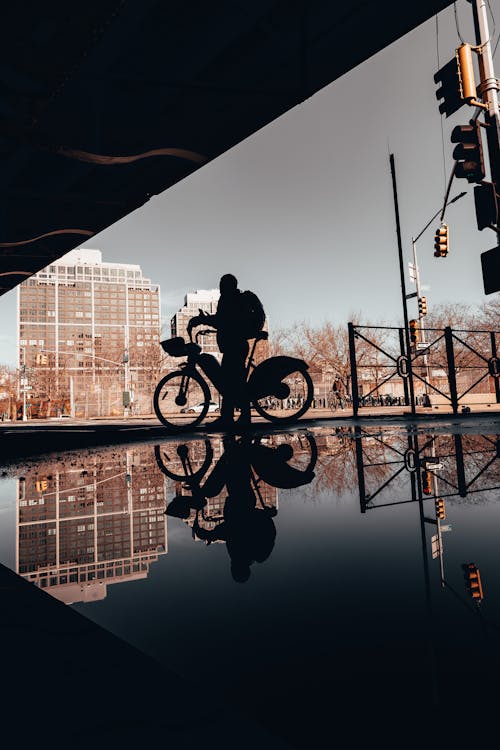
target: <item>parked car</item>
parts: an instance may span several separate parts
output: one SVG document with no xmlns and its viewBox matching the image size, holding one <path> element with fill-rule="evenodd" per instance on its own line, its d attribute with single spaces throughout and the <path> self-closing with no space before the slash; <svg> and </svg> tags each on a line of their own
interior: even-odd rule
<svg viewBox="0 0 500 750">
<path fill-rule="evenodd" d="M 185 407 L 181 409 L 181 413 L 199 413 L 203 410 L 205 402 L 202 402 L 195 405 L 189 407 Z M 215 412 L 219 410 L 218 404 L 210 400 L 208 409 L 208 413 Z"/>
</svg>

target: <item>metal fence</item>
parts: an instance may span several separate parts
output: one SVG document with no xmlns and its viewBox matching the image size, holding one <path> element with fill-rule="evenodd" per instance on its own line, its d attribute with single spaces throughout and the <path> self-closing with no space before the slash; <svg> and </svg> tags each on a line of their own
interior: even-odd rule
<svg viewBox="0 0 500 750">
<path fill-rule="evenodd" d="M 487 405 L 500 402 L 500 361 L 498 355 L 498 344 L 500 332 L 483 330 L 455 330 L 450 327 L 442 329 L 425 329 L 426 340 L 413 342 L 407 352 L 405 328 L 361 326 L 348 323 L 353 412 L 356 417 L 360 408 L 379 399 L 390 383 L 402 392 L 399 398 L 414 413 L 417 405 L 430 406 L 436 404 L 447 406 L 456 414 L 460 408 L 469 410 L 468 404 Z"/>
</svg>

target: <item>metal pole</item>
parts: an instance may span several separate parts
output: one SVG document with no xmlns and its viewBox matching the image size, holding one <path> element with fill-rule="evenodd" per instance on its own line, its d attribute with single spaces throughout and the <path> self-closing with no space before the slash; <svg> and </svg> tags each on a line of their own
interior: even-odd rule
<svg viewBox="0 0 500 750">
<path fill-rule="evenodd" d="M 410 343 L 408 321 L 408 316 L 403 258 L 399 212 L 398 204 L 396 178 L 395 170 L 394 155 L 390 153 L 390 163 L 392 179 L 395 212 L 399 262 L 404 321 L 406 352 L 408 362 L 410 401 L 411 414 L 415 415 L 415 405 Z"/>
<path fill-rule="evenodd" d="M 492 357 L 496 359 L 497 357 L 496 335 L 495 331 L 491 331 L 490 334 L 491 347 Z M 494 383 L 496 398 L 497 403 L 500 403 L 500 377 L 493 377 Z"/>
<path fill-rule="evenodd" d="M 496 187 L 496 193 L 500 192 L 500 124 L 499 95 L 500 85 L 494 73 L 490 34 L 488 26 L 487 7 L 485 0 L 475 0 L 473 7 L 473 12 L 476 42 L 480 48 L 478 56 L 480 75 L 480 91 L 483 101 L 489 107 L 485 116 L 487 138 L 491 175 Z M 500 235 L 497 235 L 498 240 L 500 244 Z"/>
<path fill-rule="evenodd" d="M 421 300 L 421 293 L 420 276 L 417 257 L 416 244 L 416 240 L 412 238 L 413 254 L 413 259 L 415 271 L 415 276 L 417 295 L 417 301 Z M 429 372 L 428 357 L 427 353 L 424 353 L 423 358 L 425 373 L 424 379 L 425 393 L 428 395 L 429 391 L 430 374 Z M 418 312 L 419 326 L 419 331 L 420 329 L 422 343 L 426 343 L 426 337 L 424 315 L 421 314 L 420 307 Z"/>
<path fill-rule="evenodd" d="M 367 506 L 364 468 L 363 447 L 362 445 L 361 428 L 357 425 L 355 428 L 355 438 L 356 460 L 358 480 L 358 484 L 360 501 L 360 509 L 361 513 L 366 513 L 366 504 Z"/>
<path fill-rule="evenodd" d="M 404 391 L 405 405 L 407 406 L 409 405 L 409 401 L 408 378 L 403 377 L 403 387 Z M 400 350 L 401 355 L 404 356 L 405 352 L 404 332 L 402 328 L 399 328 L 399 332 Z"/>
<path fill-rule="evenodd" d="M 449 384 L 450 390 L 451 401 L 454 414 L 458 414 L 458 403 L 456 379 L 454 353 L 453 340 L 453 336 L 451 327 L 447 326 L 444 330 L 445 337 Z"/>
<path fill-rule="evenodd" d="M 349 349 L 351 373 L 351 383 L 353 414 L 355 418 L 358 416 L 359 402 L 359 396 L 357 372 L 355 344 L 355 336 L 353 322 L 348 322 Z"/>
</svg>

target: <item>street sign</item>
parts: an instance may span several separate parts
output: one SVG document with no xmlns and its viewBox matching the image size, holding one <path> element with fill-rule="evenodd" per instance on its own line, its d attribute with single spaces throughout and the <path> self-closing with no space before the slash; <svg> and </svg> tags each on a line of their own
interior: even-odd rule
<svg viewBox="0 0 500 750">
<path fill-rule="evenodd" d="M 20 390 L 25 391 L 33 389 L 31 385 L 24 385 L 22 389 Z"/>
<path fill-rule="evenodd" d="M 435 559 L 441 556 L 441 547 L 439 537 L 438 535 L 435 535 L 431 537 L 431 545 L 432 559 Z"/>
<path fill-rule="evenodd" d="M 438 470 L 443 468 L 443 464 L 439 462 L 432 462 L 426 461 L 426 467 L 427 469 L 432 471 L 434 470 Z"/>
<path fill-rule="evenodd" d="M 440 529 L 442 533 L 445 532 L 451 532 L 452 530 L 452 526 L 453 525 L 449 524 L 442 525 L 444 524 L 440 525 Z"/>
<path fill-rule="evenodd" d="M 425 342 L 418 342 L 416 346 L 417 346 L 417 349 L 421 350 L 430 348 L 429 347 L 429 344 Z"/>
</svg>

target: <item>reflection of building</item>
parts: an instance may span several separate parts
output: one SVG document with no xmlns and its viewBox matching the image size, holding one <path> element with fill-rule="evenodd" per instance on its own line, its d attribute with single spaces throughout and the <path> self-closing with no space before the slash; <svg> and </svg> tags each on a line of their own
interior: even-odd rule
<svg viewBox="0 0 500 750">
<path fill-rule="evenodd" d="M 105 597 L 107 584 L 146 578 L 151 564 L 167 551 L 164 480 L 157 468 L 151 449 L 129 449 L 118 454 L 98 453 L 79 466 L 44 465 L 43 473 L 27 472 L 23 480 L 18 480 L 17 558 L 16 569 L 19 574 L 66 603 L 97 600 Z"/>
<path fill-rule="evenodd" d="M 18 366 L 27 365 L 33 395 L 39 394 L 51 399 L 61 397 L 68 402 L 74 396 L 76 415 L 87 416 L 98 414 L 123 413 L 122 390 L 135 389 L 137 398 L 142 389 L 147 390 L 149 403 L 150 384 L 144 384 L 144 373 L 151 369 L 150 357 L 157 351 L 160 337 L 160 288 L 144 277 L 139 264 L 103 263 L 100 250 L 77 249 L 35 274 L 18 286 Z M 128 352 L 129 362 L 124 361 Z"/>
<path fill-rule="evenodd" d="M 171 319 L 171 333 L 173 337 L 181 336 L 188 342 L 187 326 L 190 319 L 194 316 L 198 315 L 200 309 L 209 314 L 215 314 L 220 294 L 219 289 L 213 289 L 209 290 L 198 290 L 194 292 L 185 294 L 184 305 Z M 215 335 L 207 335 L 199 338 L 198 342 L 204 352 L 219 355 L 219 351 L 217 345 Z"/>
</svg>

